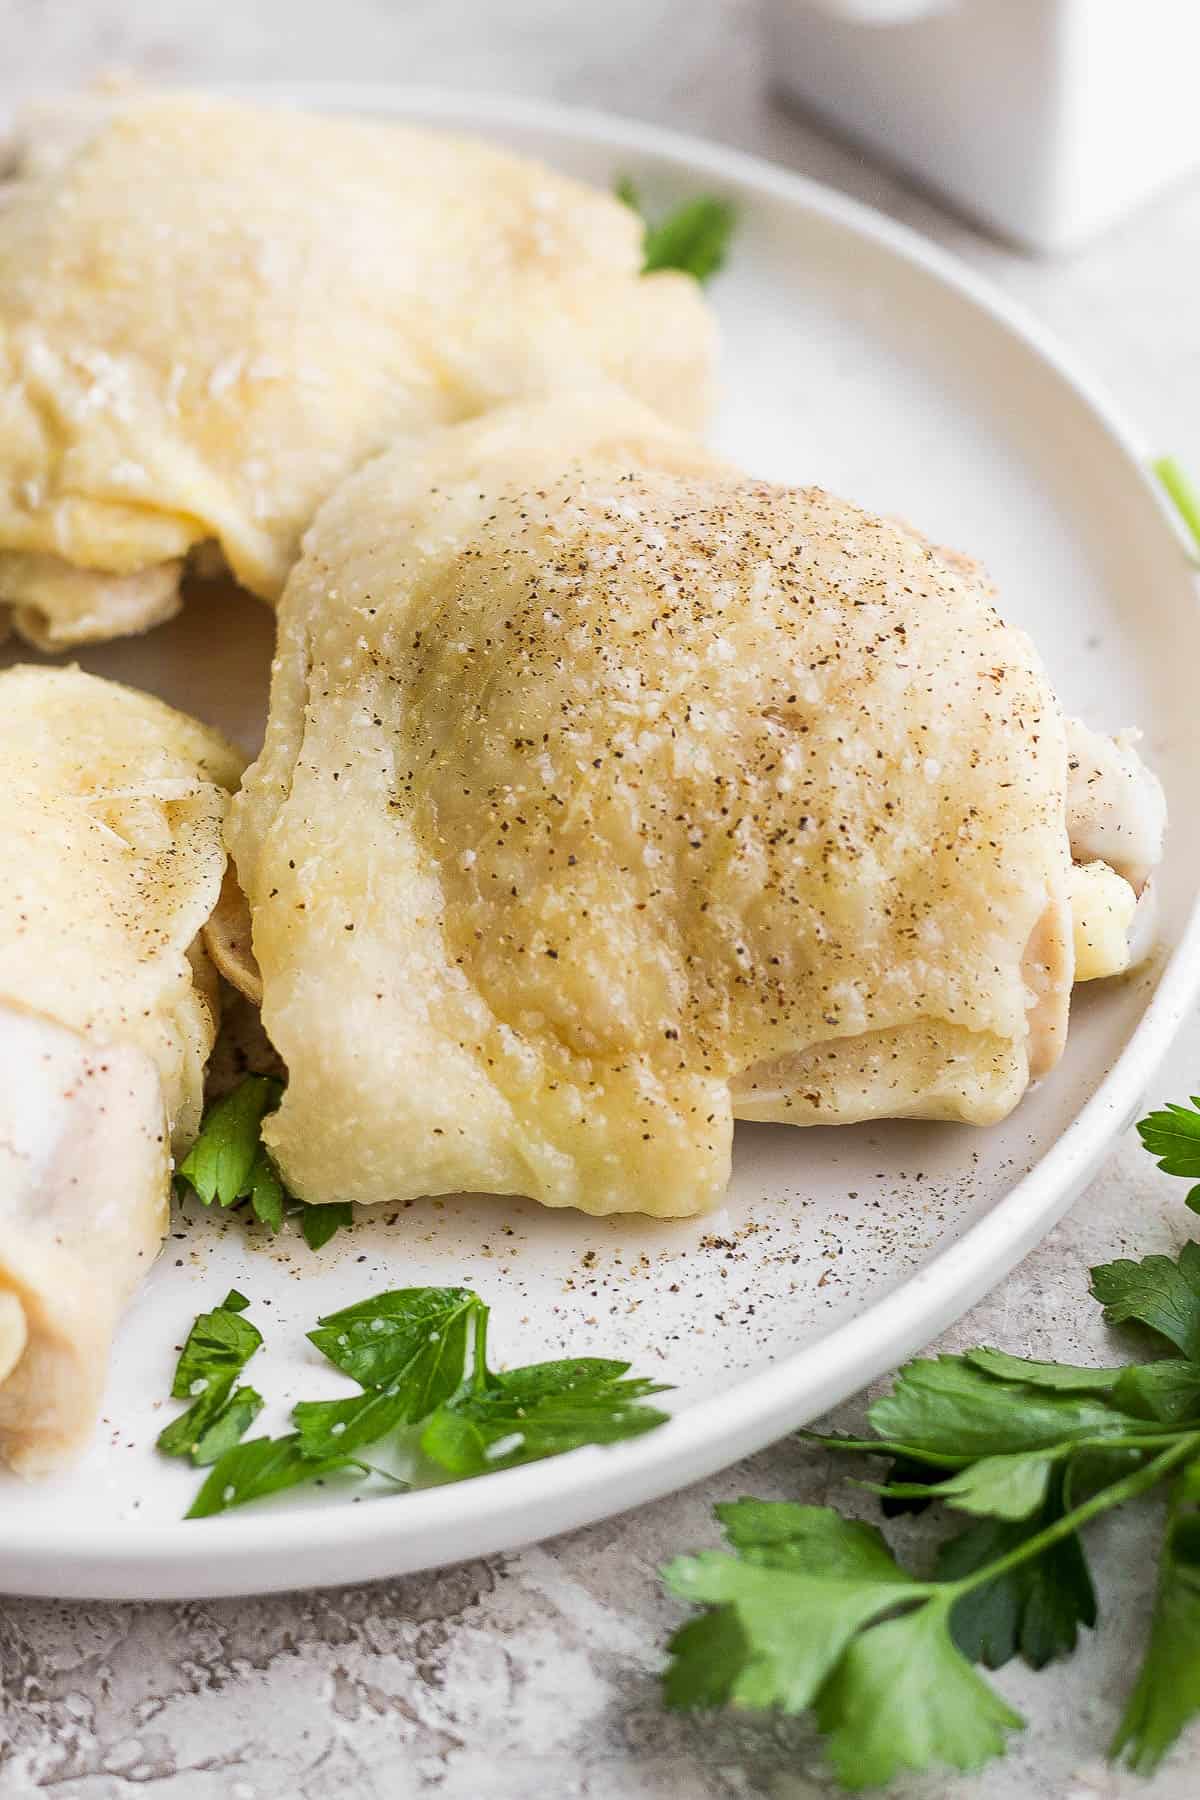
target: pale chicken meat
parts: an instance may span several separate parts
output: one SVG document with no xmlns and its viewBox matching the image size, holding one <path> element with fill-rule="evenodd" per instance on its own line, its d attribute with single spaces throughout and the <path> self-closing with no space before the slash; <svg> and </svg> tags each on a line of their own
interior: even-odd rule
<svg viewBox="0 0 1200 1800">
<path fill-rule="evenodd" d="M 594 382 L 614 382 L 689 428 L 703 423 L 709 399 L 714 327 L 695 281 L 674 271 L 641 276 L 641 222 L 615 198 L 503 150 L 436 132 L 177 93 L 109 95 L 59 116 L 43 107 L 20 130 L 8 182 L 0 182 L 0 596 L 20 634 L 49 649 L 140 631 L 172 615 L 188 558 L 220 556 L 247 590 L 276 600 L 313 512 L 338 481 L 375 451 L 508 400 Z"/>
<path fill-rule="evenodd" d="M 0 674 L 0 833 L 6 850 L 0 897 L 0 1456 L 28 1473 L 54 1465 L 84 1442 L 96 1418 L 111 1336 L 121 1308 L 158 1250 L 167 1219 L 171 1155 L 185 1150 L 199 1126 L 205 1068 L 217 1026 L 217 981 L 199 936 L 219 896 L 226 861 L 221 828 L 242 759 L 221 737 L 156 700 L 72 669 L 16 668 Z"/>
<path fill-rule="evenodd" d="M 1161 785 L 1139 756 L 1136 746 L 1141 734 L 1129 729 L 1111 737 L 1095 731 L 1078 720 L 1068 719 L 1068 823 L 1074 855 L 1080 863 L 1101 862 L 1117 873 L 1139 897 L 1150 882 L 1162 854 L 1166 823 L 1166 804 Z"/>
<path fill-rule="evenodd" d="M 512 408 L 448 431 L 422 455 L 386 454 L 356 474 L 322 510 L 282 602 L 266 745 L 231 810 L 230 843 L 254 924 L 243 984 L 262 995 L 263 1023 L 289 1069 L 288 1091 L 266 1134 L 288 1183 L 304 1200 L 379 1203 L 461 1189 L 529 1195 L 549 1205 L 682 1216 L 713 1206 L 727 1184 L 734 1117 L 817 1124 L 902 1116 L 998 1121 L 1063 1050 L 1075 937 L 1066 727 L 1029 638 L 1001 620 L 983 577 L 906 530 L 814 489 L 787 489 L 744 478 L 626 399 L 586 396 Z"/>
<path fill-rule="evenodd" d="M 27 1476 L 50 1471 L 80 1449 L 92 1432 L 101 1405 L 111 1343 L 123 1307 L 157 1255 L 167 1227 L 170 1164 L 166 1108 L 156 1068 L 144 1052 L 130 1045 L 98 1045 L 48 1018 L 0 1003 L 0 1262 L 0 1459 Z"/>
<path fill-rule="evenodd" d="M 1077 982 L 1120 973 L 1134 965 L 1150 948 L 1156 917 L 1157 897 L 1153 874 L 1162 858 L 1167 818 L 1164 790 L 1136 749 L 1141 733 L 1127 729 L 1112 737 L 1094 730 L 1076 718 L 1066 720 L 1068 752 L 1067 826 L 1075 865 L 1072 872 Z"/>
</svg>

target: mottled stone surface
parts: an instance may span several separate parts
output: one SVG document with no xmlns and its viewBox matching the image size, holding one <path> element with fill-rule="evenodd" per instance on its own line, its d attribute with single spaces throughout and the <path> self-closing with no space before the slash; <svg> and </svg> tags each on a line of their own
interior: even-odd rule
<svg viewBox="0 0 1200 1800">
<path fill-rule="evenodd" d="M 799 1722 L 675 1719 L 659 1710 L 655 1672 L 677 1608 L 660 1593 L 654 1567 L 677 1550 L 713 1543 L 710 1502 L 744 1492 L 857 1504 L 841 1473 L 790 1441 L 687 1493 L 537 1550 L 424 1577 L 337 1592 L 186 1605 L 122 1606 L 0 1601 L 0 1800 L 44 1792 L 72 1800 L 326 1800 L 326 1796 L 586 1800 L 819 1800 L 832 1791 L 811 1732 Z M 1083 255 L 1064 264 L 1031 264 L 984 240 L 766 102 L 749 0 L 615 0 L 590 8 L 557 0 L 258 0 L 252 8 L 186 0 L 0 0 L 0 100 L 120 65 L 158 77 L 402 79 L 543 94 L 656 118 L 771 154 L 926 229 L 1023 299 L 1089 361 L 1156 442 L 1200 463 L 1200 360 L 1195 301 L 1200 265 L 1200 182 L 1175 191 Z M 904 1800 L 1195 1800 L 1200 1791 L 1200 1734 L 1178 1750 L 1151 1788 L 1109 1770 L 1099 1755 L 1129 1684 L 1150 1594 L 1150 1515 L 1143 1511 L 1097 1532 L 1093 1548 L 1105 1620 L 1072 1661 L 1040 1676 L 1006 1670 L 999 1683 L 1031 1723 L 1009 1759 L 972 1779 L 899 1783 Z M 1068 1218 L 1003 1286 L 946 1338 L 947 1347 L 983 1340 L 1049 1356 L 1104 1354 L 1104 1333 L 1084 1292 L 1089 1261 L 1175 1246 L 1189 1231 L 1177 1185 L 1158 1175 L 1130 1139 Z M 1200 1025 L 1192 1024 L 1153 1085 L 1152 1099 L 1192 1092 L 1200 1062 Z M 905 1528 L 915 1555 L 929 1551 L 928 1527 Z"/>
</svg>

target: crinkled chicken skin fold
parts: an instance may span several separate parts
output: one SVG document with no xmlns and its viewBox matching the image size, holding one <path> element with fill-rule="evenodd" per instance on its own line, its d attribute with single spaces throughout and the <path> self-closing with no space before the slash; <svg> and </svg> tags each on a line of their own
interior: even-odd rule
<svg viewBox="0 0 1200 1800">
<path fill-rule="evenodd" d="M 0 674 L 0 834 L 6 849 L 0 892 L 0 1457 L 27 1473 L 40 1473 L 83 1446 L 96 1420 L 112 1336 L 122 1307 L 157 1252 L 167 1221 L 171 1155 L 187 1148 L 199 1123 L 205 1070 L 217 1025 L 217 983 L 199 936 L 219 896 L 226 861 L 221 827 L 243 760 L 216 733 L 147 696 L 71 669 L 16 668 Z"/>
<path fill-rule="evenodd" d="M 239 780 L 243 758 L 217 733 L 149 696 L 76 670 L 18 666 L 0 674 L 0 836 L 7 852 L 0 887 L 0 999 L 46 1015 L 79 1032 L 96 1045 L 131 1043 L 143 1050 L 158 1070 L 177 1150 L 189 1145 L 199 1125 L 205 1067 L 215 1033 L 215 975 L 199 938 L 220 894 L 227 859 L 221 834 L 231 790 Z"/>
<path fill-rule="evenodd" d="M 1031 642 L 999 617 L 983 580 L 907 531 L 816 489 L 787 489 L 743 478 L 631 403 L 587 397 L 511 409 L 448 432 L 425 455 L 387 454 L 360 471 L 323 508 L 283 599 L 266 745 L 231 810 L 230 843 L 251 908 L 265 1027 L 288 1065 L 290 1086 L 266 1133 L 291 1188 L 307 1200 L 377 1203 L 462 1189 L 529 1195 L 551 1206 L 683 1216 L 710 1208 L 724 1192 L 734 1116 L 810 1124 L 911 1116 L 989 1123 L 1003 1117 L 1062 1050 L 1073 971 L 1064 724 Z"/>
<path fill-rule="evenodd" d="M 641 222 L 614 198 L 500 149 L 434 132 L 176 93 L 133 94 L 85 107 L 65 131 L 51 109 L 29 119 L 13 176 L 0 190 L 0 591 L 21 634 L 48 649 L 144 630 L 176 611 L 184 558 L 214 541 L 240 584 L 275 601 L 314 512 L 338 481 L 378 449 L 517 397 L 610 380 L 690 429 L 706 417 L 715 335 L 696 282 L 673 271 L 641 277 Z"/>
</svg>

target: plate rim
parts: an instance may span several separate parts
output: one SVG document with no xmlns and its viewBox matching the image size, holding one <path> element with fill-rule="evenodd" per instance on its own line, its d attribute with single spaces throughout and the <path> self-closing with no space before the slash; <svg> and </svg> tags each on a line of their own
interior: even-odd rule
<svg viewBox="0 0 1200 1800">
<path fill-rule="evenodd" d="M 456 1484 L 451 1508 L 443 1486 L 406 1496 L 402 1508 L 330 1507 L 250 1511 L 229 1519 L 152 1524 L 54 1525 L 52 1543 L 27 1521 L 7 1522 L 0 1552 L 0 1593 L 75 1599 L 189 1599 L 274 1592 L 387 1577 L 513 1550 L 673 1493 L 757 1451 L 862 1387 L 928 1341 L 994 1287 L 1062 1217 L 1141 1104 L 1143 1089 L 1200 990 L 1200 898 L 1198 894 L 1125 1048 L 1058 1140 L 984 1217 L 863 1314 L 708 1399 L 697 1401 L 657 1431 L 623 1445 L 597 1448 Z M 680 131 L 585 107 L 534 98 L 393 83 L 254 81 L 186 85 L 234 96 L 336 111 L 438 122 L 453 118 L 458 129 L 528 128 L 681 164 L 718 182 L 737 183 L 854 233 L 952 289 L 1008 336 L 1018 338 L 1077 398 L 1155 503 L 1165 529 L 1181 544 L 1178 525 L 1149 473 L 1146 446 L 1101 383 L 1021 303 L 923 235 L 838 190 L 759 156 Z"/>
</svg>

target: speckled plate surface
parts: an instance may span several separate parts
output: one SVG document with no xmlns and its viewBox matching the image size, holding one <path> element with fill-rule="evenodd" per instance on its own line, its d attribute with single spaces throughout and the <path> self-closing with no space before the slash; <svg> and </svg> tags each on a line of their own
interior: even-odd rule
<svg viewBox="0 0 1200 1800">
<path fill-rule="evenodd" d="M 1147 970 L 1078 1001 L 1066 1060 L 1005 1125 L 989 1132 L 922 1124 L 807 1131 L 740 1125 L 727 1205 L 699 1224 L 554 1215 L 520 1202 L 462 1198 L 362 1218 L 315 1257 L 295 1235 L 268 1242 L 231 1219 L 182 1217 L 119 1338 L 102 1431 L 72 1475 L 32 1487 L 0 1476 L 0 1590 L 73 1597 L 162 1598 L 250 1592 L 378 1577 L 504 1549 L 611 1514 L 701 1477 L 812 1418 L 920 1346 L 1000 1278 L 1057 1220 L 1126 1122 L 1200 979 L 1200 834 L 1176 829 L 1161 890 L 1160 950 Z M 358 87 L 277 95 L 322 108 L 418 118 L 491 136 L 601 184 L 629 171 L 655 205 L 705 189 L 729 194 L 741 215 L 733 263 L 711 290 L 726 339 L 717 444 L 759 475 L 824 484 L 981 557 L 997 579 L 1005 612 L 1034 631 L 1068 706 L 1104 727 L 1140 722 L 1177 819 L 1188 819 L 1200 781 L 1193 673 L 1200 664 L 1200 615 L 1190 566 L 1142 468 L 1143 449 L 1062 354 L 997 295 L 919 239 L 839 196 L 749 158 L 628 123 L 538 105 Z M 678 1385 L 670 1424 L 635 1442 L 404 1497 L 298 1495 L 204 1522 L 182 1522 L 197 1476 L 153 1452 L 176 1349 L 195 1314 L 238 1284 L 268 1338 L 252 1372 L 269 1405 L 256 1429 L 282 1430 L 293 1401 L 345 1391 L 304 1340 L 317 1316 L 385 1287 L 429 1282 L 472 1284 L 493 1306 L 492 1345 L 506 1362 L 570 1352 L 620 1355 Z M 85 656 L 87 667 L 152 689 L 254 745 L 260 734 L 272 635 L 267 611 L 214 592 L 154 635 Z"/>
</svg>

